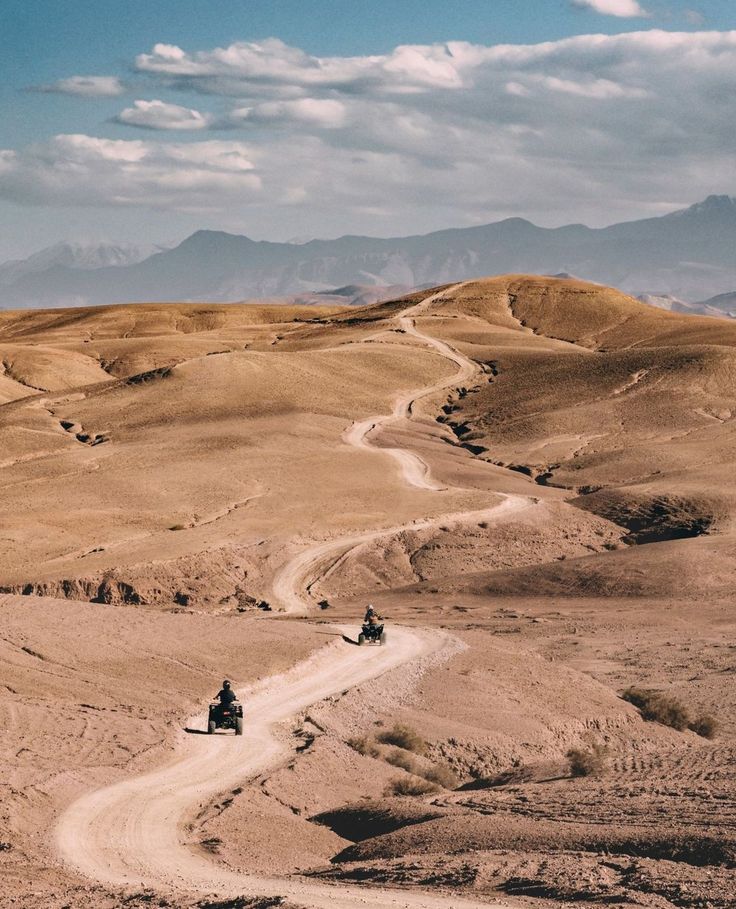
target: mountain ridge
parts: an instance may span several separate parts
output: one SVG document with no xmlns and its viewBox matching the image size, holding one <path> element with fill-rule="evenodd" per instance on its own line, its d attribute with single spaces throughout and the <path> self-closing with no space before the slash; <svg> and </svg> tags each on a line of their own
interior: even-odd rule
<svg viewBox="0 0 736 909">
<path fill-rule="evenodd" d="M 222 301 L 318 292 L 352 284 L 420 286 L 507 272 L 551 274 L 565 272 L 633 294 L 668 295 L 692 303 L 732 292 L 736 285 L 736 198 L 714 195 L 687 208 L 658 217 L 594 228 L 575 223 L 547 229 L 518 216 L 473 227 L 448 228 L 426 234 L 384 238 L 348 235 L 332 240 L 315 239 L 300 245 L 263 240 L 219 230 L 199 229 L 171 249 L 160 251 L 136 263 L 82 269 L 57 261 L 46 269 L 27 271 L 1 288 L 0 305 L 5 309 L 65 305 L 91 305 L 149 300 L 168 301 Z"/>
</svg>

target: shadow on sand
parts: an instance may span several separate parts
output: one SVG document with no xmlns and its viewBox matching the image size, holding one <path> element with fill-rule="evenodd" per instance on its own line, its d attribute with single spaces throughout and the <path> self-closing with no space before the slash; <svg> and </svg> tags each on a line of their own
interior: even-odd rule
<svg viewBox="0 0 736 909">
<path fill-rule="evenodd" d="M 344 642 L 357 646 L 360 645 L 358 641 L 340 632 L 319 631 L 318 634 L 326 636 L 330 636 L 341 637 Z"/>
</svg>

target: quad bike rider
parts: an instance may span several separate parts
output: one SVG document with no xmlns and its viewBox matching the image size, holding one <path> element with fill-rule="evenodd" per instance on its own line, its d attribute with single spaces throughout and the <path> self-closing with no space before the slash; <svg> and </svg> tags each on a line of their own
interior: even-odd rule
<svg viewBox="0 0 736 909">
<path fill-rule="evenodd" d="M 361 632 L 358 638 L 359 645 L 363 645 L 367 641 L 374 643 L 384 644 L 386 639 L 384 628 L 382 623 L 383 617 L 378 614 L 372 604 L 368 605 Z"/>
<path fill-rule="evenodd" d="M 216 696 L 215 701 L 209 705 L 208 726 L 208 734 L 214 733 L 217 728 L 233 728 L 236 735 L 242 735 L 243 725 L 243 710 L 229 680 L 224 680 L 221 689 Z"/>
</svg>

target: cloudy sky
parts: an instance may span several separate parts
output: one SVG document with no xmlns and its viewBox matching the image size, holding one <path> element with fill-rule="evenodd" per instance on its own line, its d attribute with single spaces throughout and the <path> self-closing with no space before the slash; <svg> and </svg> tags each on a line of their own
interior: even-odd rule
<svg viewBox="0 0 736 909">
<path fill-rule="evenodd" d="M 393 235 L 483 223 L 518 214 L 547 226 L 579 221 L 595 225 L 667 212 L 716 193 L 736 194 L 734 135 L 736 95 L 736 8 L 731 0 L 373 0 L 13 0 L 4 0 L 0 42 L 0 261 L 64 239 L 112 239 L 146 243 L 177 241 L 199 227 L 219 228 L 259 238 L 330 237 L 346 233 Z"/>
</svg>

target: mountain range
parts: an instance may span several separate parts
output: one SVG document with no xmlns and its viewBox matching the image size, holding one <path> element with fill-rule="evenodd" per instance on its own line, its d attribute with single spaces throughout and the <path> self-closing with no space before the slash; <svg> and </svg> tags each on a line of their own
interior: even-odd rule
<svg viewBox="0 0 736 909">
<path fill-rule="evenodd" d="M 135 264 L 142 261 L 155 253 L 162 251 L 163 247 L 150 245 L 139 245 L 124 243 L 105 243 L 60 242 L 44 249 L 24 259 L 8 261 L 0 265 L 0 286 L 15 284 L 27 275 L 45 272 L 52 268 L 59 266 L 75 270 L 92 270 L 110 266 L 123 266 Z"/>
<path fill-rule="evenodd" d="M 348 285 L 417 287 L 502 273 L 568 274 L 661 301 L 671 299 L 687 311 L 703 312 L 702 305 L 727 315 L 734 309 L 733 292 L 736 287 L 736 197 L 712 195 L 696 205 L 662 216 L 593 229 L 579 223 L 548 229 L 517 217 L 481 226 L 443 230 L 424 235 L 385 239 L 357 236 L 295 244 L 252 240 L 245 236 L 210 230 L 197 231 L 174 248 L 152 252 L 131 247 L 57 245 L 24 261 L 0 265 L 0 308 L 50 307 L 140 301 L 238 300 L 314 293 Z"/>
</svg>

